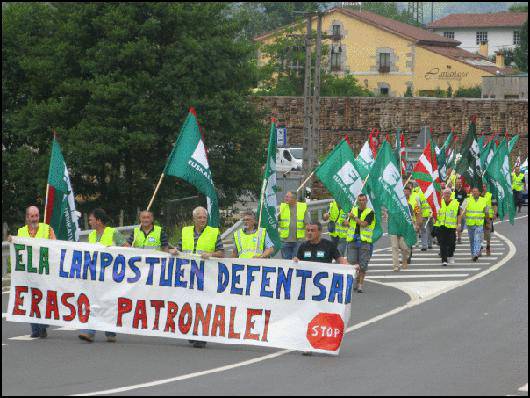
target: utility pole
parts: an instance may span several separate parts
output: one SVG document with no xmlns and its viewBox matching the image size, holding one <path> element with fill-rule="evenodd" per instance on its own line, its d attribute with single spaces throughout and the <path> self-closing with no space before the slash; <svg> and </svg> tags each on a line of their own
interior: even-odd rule
<svg viewBox="0 0 530 398">
<path fill-rule="evenodd" d="M 312 171 L 311 165 L 313 164 L 312 155 L 313 151 L 312 147 L 311 104 L 312 95 L 311 88 L 311 34 L 312 30 L 311 25 L 312 14 L 310 12 L 307 16 L 307 27 L 305 39 L 305 49 L 306 53 L 304 73 L 304 127 L 303 134 L 304 132 L 303 147 L 303 158 L 304 178 L 306 178 Z"/>
<path fill-rule="evenodd" d="M 311 128 L 312 132 L 312 149 L 310 165 L 310 169 L 313 170 L 316 166 L 318 161 L 319 153 L 320 134 L 319 129 L 320 103 L 320 79 L 321 51 L 322 29 L 322 16 L 319 12 L 317 22 L 316 53 L 314 85 L 313 99 L 312 116 L 312 124 Z"/>
</svg>

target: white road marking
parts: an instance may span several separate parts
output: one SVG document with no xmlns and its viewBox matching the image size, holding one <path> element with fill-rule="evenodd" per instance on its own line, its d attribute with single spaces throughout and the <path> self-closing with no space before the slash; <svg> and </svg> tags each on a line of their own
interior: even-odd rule
<svg viewBox="0 0 530 398">
<path fill-rule="evenodd" d="M 55 331 L 74 331 L 79 330 L 74 328 L 68 327 L 61 327 L 59 328 L 52 329 Z"/>
<path fill-rule="evenodd" d="M 2 294 L 9 294 L 10 292 L 10 290 L 6 291 L 2 291 Z"/>
<path fill-rule="evenodd" d="M 465 277 L 469 275 L 470 274 L 442 274 L 424 275 L 426 274 L 420 275 L 405 275 L 398 273 L 395 274 L 397 275 L 380 276 L 366 277 L 367 280 L 378 279 L 407 279 L 430 278 L 439 278 L 460 277 Z"/>
<path fill-rule="evenodd" d="M 528 392 L 528 383 L 518 389 L 518 391 L 523 392 Z"/>
<path fill-rule="evenodd" d="M 370 260 L 369 271 L 375 268 L 386 267 L 392 267 L 393 265 L 391 261 L 387 260 L 379 260 L 383 263 L 373 264 Z M 440 262 L 432 263 L 422 263 L 414 261 L 413 262 L 408 268 L 413 270 L 413 268 L 409 268 L 411 267 L 420 266 L 430 266 L 437 267 L 441 266 L 441 259 Z M 454 264 L 450 264 L 449 267 L 457 265 L 457 266 L 470 265 L 476 265 L 481 263 L 471 262 L 459 262 Z M 387 261 L 389 262 L 384 262 Z M 489 264 L 484 264 L 487 265 Z"/>
<path fill-rule="evenodd" d="M 30 337 L 30 335 L 23 335 L 21 336 L 16 336 L 9 338 L 8 339 L 8 340 L 23 341 L 29 341 L 33 340 L 38 339 L 38 337 L 34 338 Z"/>
<path fill-rule="evenodd" d="M 345 333 L 348 333 L 379 321 L 388 317 L 396 314 L 406 309 L 411 308 L 433 299 L 454 289 L 465 285 L 483 277 L 498 269 L 509 261 L 515 254 L 517 250 L 512 242 L 502 235 L 495 233 L 508 244 L 509 251 L 505 257 L 489 268 L 467 279 L 453 282 L 446 280 L 446 287 L 441 287 L 440 281 L 435 283 L 441 288 L 432 289 L 428 290 L 422 297 L 409 290 L 401 289 L 410 295 L 411 299 L 408 303 L 371 319 L 354 325 L 347 329 Z M 105 395 L 121 393 L 142 388 L 153 387 L 177 381 L 190 379 L 214 373 L 218 373 L 229 370 L 262 362 L 266 360 L 276 358 L 293 351 L 289 350 L 283 350 L 272 354 L 254 358 L 253 359 L 200 372 L 196 372 L 168 379 L 156 380 L 151 382 L 133 385 L 81 394 L 75 394 L 75 396 Z M 428 282 L 420 282 L 424 285 Z M 371 281 L 373 284 L 378 282 Z"/>
<path fill-rule="evenodd" d="M 418 269 L 411 268 L 407 269 L 402 269 L 395 274 L 398 275 L 403 272 L 405 273 L 412 272 L 452 272 L 465 271 L 477 271 L 482 269 L 480 268 L 451 268 L 435 269 L 429 268 L 431 269 Z M 370 268 L 369 272 L 372 273 L 383 272 L 387 272 L 391 271 L 391 269 L 383 270 L 371 270 Z"/>
</svg>

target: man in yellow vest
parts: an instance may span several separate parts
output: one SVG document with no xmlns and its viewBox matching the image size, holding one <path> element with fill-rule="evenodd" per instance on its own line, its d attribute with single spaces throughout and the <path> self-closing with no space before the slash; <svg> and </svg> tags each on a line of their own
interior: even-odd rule
<svg viewBox="0 0 530 398">
<path fill-rule="evenodd" d="M 100 208 L 96 208 L 89 213 L 88 221 L 90 226 L 93 230 L 89 235 L 89 243 L 95 244 L 98 243 L 105 246 L 121 246 L 125 243 L 125 239 L 117 229 L 107 226 L 110 222 L 110 218 L 104 210 Z M 93 342 L 97 331 L 88 329 L 86 330 L 81 330 L 82 333 L 78 335 L 79 339 L 91 343 Z M 108 342 L 116 343 L 116 333 L 105 331 L 105 335 Z"/>
<path fill-rule="evenodd" d="M 295 195 L 291 192 L 287 192 L 285 196 L 284 201 L 280 206 L 279 223 L 279 234 L 282 241 L 282 259 L 292 259 L 296 254 L 299 243 L 305 238 L 305 225 L 309 222 L 309 218 L 307 210 L 307 204 L 303 202 L 298 202 Z"/>
<path fill-rule="evenodd" d="M 497 215 L 497 201 L 493 197 L 492 193 L 487 191 L 486 185 L 483 185 L 481 196 L 486 200 L 489 210 L 489 217 L 490 221 L 489 226 L 485 226 L 484 231 L 484 239 L 486 242 L 486 255 L 489 256 L 491 255 L 491 235 L 494 231 L 494 221 Z"/>
<path fill-rule="evenodd" d="M 438 242 L 440 247 L 442 266 L 447 266 L 448 262 L 454 265 L 454 255 L 456 244 L 456 228 L 461 226 L 458 225 L 459 211 L 459 202 L 455 199 L 451 199 L 452 191 L 447 187 L 443 192 L 443 196 L 440 208 L 438 212 L 436 221 Z"/>
<path fill-rule="evenodd" d="M 323 220 L 328 221 L 329 219 L 328 228 L 332 241 L 336 245 L 339 252 L 344 258 L 345 256 L 347 244 L 347 237 L 348 225 L 349 225 L 346 221 L 348 218 L 348 213 L 341 209 L 334 199 L 330 204 L 329 211 L 323 214 Z M 330 224 L 334 226 L 330 230 L 329 226 Z"/>
<path fill-rule="evenodd" d="M 205 207 L 199 206 L 194 209 L 192 213 L 193 219 L 193 225 L 183 227 L 181 240 L 176 249 L 170 249 L 170 253 L 176 255 L 180 253 L 200 255 L 204 259 L 208 259 L 212 257 L 219 258 L 224 257 L 224 249 L 219 228 L 207 226 L 208 218 L 208 213 Z M 204 348 L 207 344 L 203 341 L 189 340 L 189 342 L 195 348 Z"/>
<path fill-rule="evenodd" d="M 194 209 L 192 213 L 193 219 L 193 225 L 182 227 L 182 233 L 181 240 L 176 249 L 170 249 L 169 253 L 176 255 L 180 253 L 200 255 L 204 259 L 208 259 L 212 257 L 220 258 L 224 257 L 224 249 L 219 228 L 207 226 L 208 218 L 208 213 L 205 207 L 199 206 Z"/>
<path fill-rule="evenodd" d="M 512 187 L 514 200 L 514 204 L 518 209 L 519 214 L 522 208 L 522 197 L 523 191 L 526 191 L 526 183 L 524 173 L 521 172 L 519 166 L 516 166 L 513 171 L 511 176 L 512 178 Z"/>
<path fill-rule="evenodd" d="M 26 207 L 25 218 L 26 225 L 18 229 L 17 237 L 48 239 L 57 240 L 53 229 L 47 224 L 39 222 L 40 218 L 39 207 L 33 206 Z M 30 337 L 35 338 L 46 338 L 48 325 L 31 323 L 31 333 Z M 8 236 L 7 240 L 11 243 L 12 237 Z"/>
<path fill-rule="evenodd" d="M 357 280 L 357 284 L 354 290 L 359 293 L 363 293 L 363 285 L 369 262 L 371 258 L 373 246 L 372 242 L 373 234 L 376 223 L 375 212 L 367 206 L 368 200 L 366 194 L 359 194 L 357 200 L 358 206 L 354 206 L 349 214 L 349 225 L 347 241 L 348 243 L 347 253 L 348 263 L 354 265 L 359 265 L 359 270 Z"/>
<path fill-rule="evenodd" d="M 481 250 L 484 230 L 484 227 L 489 225 L 489 208 L 487 204 L 486 199 L 480 196 L 480 191 L 478 187 L 473 187 L 471 196 L 465 199 L 461 207 L 461 214 L 459 217 L 458 224 L 460 225 L 459 229 L 461 229 L 461 219 L 463 215 L 465 215 L 467 227 L 469 235 L 471 253 L 473 262 L 476 262 L 481 254 Z"/>
<path fill-rule="evenodd" d="M 130 247 L 146 249 L 161 250 L 168 253 L 169 248 L 167 235 L 163 229 L 160 226 L 154 225 L 154 216 L 152 212 L 145 210 L 139 214 L 140 226 L 135 228 L 123 246 L 126 247 Z"/>
<path fill-rule="evenodd" d="M 261 228 L 256 228 L 256 217 L 253 211 L 245 211 L 243 214 L 243 219 L 244 227 L 238 230 L 234 234 L 234 238 L 235 248 L 232 253 L 233 257 L 244 258 L 269 258 L 274 251 L 274 247 L 265 229 Z"/>
</svg>

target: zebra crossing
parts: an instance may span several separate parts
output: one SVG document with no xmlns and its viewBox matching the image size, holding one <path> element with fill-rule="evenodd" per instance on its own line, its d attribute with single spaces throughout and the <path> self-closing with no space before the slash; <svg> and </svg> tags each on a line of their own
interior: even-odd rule
<svg viewBox="0 0 530 398">
<path fill-rule="evenodd" d="M 369 265 L 366 280 L 375 283 L 397 288 L 409 294 L 412 298 L 421 299 L 458 284 L 465 280 L 490 267 L 502 259 L 509 251 L 509 246 L 494 233 L 491 238 L 491 256 L 485 256 L 486 243 L 483 242 L 484 252 L 477 262 L 472 261 L 468 236 L 465 230 L 462 236 L 462 243 L 457 243 L 454 257 L 456 262 L 445 267 L 441 265 L 441 260 L 438 254 L 439 249 L 437 245 L 423 253 L 418 246 L 413 249 L 412 262 L 406 270 L 393 271 L 391 246 L 374 252 Z"/>
</svg>

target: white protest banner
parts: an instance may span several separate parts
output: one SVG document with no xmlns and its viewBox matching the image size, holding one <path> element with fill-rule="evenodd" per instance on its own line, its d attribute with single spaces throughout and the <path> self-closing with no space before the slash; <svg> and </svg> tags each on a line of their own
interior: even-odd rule
<svg viewBox="0 0 530 398">
<path fill-rule="evenodd" d="M 91 329 L 139 335 L 189 339 L 228 344 L 247 344 L 326 353 L 338 355 L 343 335 L 348 322 L 355 272 L 352 266 L 270 259 L 215 259 L 203 260 L 198 257 L 183 256 L 175 257 L 159 251 L 116 247 L 106 247 L 96 244 L 15 237 L 11 245 L 11 291 L 7 314 L 7 321 L 40 323 L 80 329 Z"/>
</svg>

